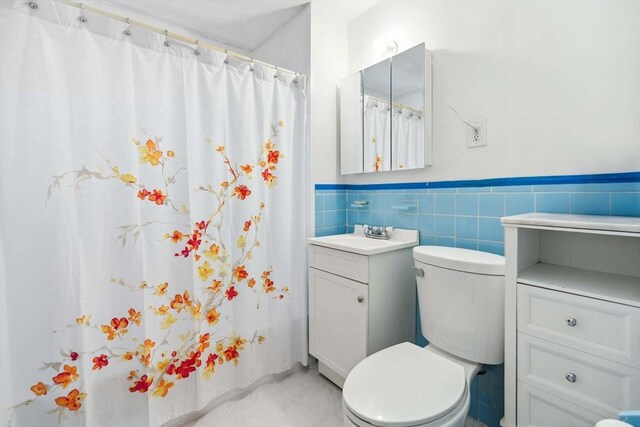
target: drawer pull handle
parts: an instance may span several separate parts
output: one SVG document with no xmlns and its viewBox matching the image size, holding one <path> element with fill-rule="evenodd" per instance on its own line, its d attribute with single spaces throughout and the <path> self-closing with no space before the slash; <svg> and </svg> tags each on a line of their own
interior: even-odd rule
<svg viewBox="0 0 640 427">
<path fill-rule="evenodd" d="M 567 318 L 566 320 L 566 324 L 571 327 L 572 327 L 576 326 L 577 322 L 575 318 Z"/>
<path fill-rule="evenodd" d="M 362 303 L 364 301 L 364 297 L 362 296 L 358 296 L 357 298 L 357 302 L 360 303 Z"/>
<path fill-rule="evenodd" d="M 575 383 L 577 378 L 575 374 L 574 373 L 570 373 L 565 376 L 566 380 L 572 383 Z"/>
</svg>

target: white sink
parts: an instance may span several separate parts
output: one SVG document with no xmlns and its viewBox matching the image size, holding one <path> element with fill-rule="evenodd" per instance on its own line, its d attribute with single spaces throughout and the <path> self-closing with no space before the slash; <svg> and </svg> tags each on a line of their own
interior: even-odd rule
<svg viewBox="0 0 640 427">
<path fill-rule="evenodd" d="M 419 234 L 417 230 L 395 229 L 391 232 L 391 237 L 387 240 L 381 240 L 365 237 L 363 233 L 363 225 L 355 225 L 354 229 L 354 233 L 311 238 L 307 239 L 309 244 L 331 248 L 364 255 L 372 255 L 404 248 L 416 246 L 419 244 Z"/>
</svg>

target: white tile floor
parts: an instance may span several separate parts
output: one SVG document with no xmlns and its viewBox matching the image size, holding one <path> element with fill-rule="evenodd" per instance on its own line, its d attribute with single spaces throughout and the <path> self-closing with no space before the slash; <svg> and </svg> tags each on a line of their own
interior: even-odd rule
<svg viewBox="0 0 640 427">
<path fill-rule="evenodd" d="M 199 418 L 183 425 L 180 427 L 344 427 L 342 415 L 341 389 L 318 373 L 317 364 L 295 372 L 281 379 L 264 384 L 245 396 L 225 402 Z M 485 427 L 484 425 L 467 417 L 464 427 Z"/>
<path fill-rule="evenodd" d="M 304 368 L 276 381 L 269 382 L 257 388 L 246 396 L 225 402 L 199 418 L 183 425 L 183 427 L 343 427 L 341 399 L 341 390 L 336 386 L 317 372 L 317 364 L 308 368 Z"/>
</svg>

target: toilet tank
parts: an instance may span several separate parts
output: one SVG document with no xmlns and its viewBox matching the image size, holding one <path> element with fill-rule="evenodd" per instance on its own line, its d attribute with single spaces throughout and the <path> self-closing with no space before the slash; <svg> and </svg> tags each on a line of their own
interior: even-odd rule
<svg viewBox="0 0 640 427">
<path fill-rule="evenodd" d="M 422 333 L 432 345 L 461 358 L 474 362 L 489 364 L 501 364 L 504 359 L 504 280 L 505 263 L 503 256 L 468 249 L 432 246 L 420 246 L 413 249 L 415 267 L 424 271 L 423 277 L 417 269 L 417 280 L 418 302 Z"/>
</svg>

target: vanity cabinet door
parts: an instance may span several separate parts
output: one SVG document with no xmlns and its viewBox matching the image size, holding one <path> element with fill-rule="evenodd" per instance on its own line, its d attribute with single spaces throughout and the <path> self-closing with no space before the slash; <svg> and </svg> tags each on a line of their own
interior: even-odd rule
<svg viewBox="0 0 640 427">
<path fill-rule="evenodd" d="M 323 363 L 340 375 L 345 378 L 355 365 L 366 357 L 367 337 L 368 287 L 364 284 L 309 267 L 310 353 Z"/>
</svg>

